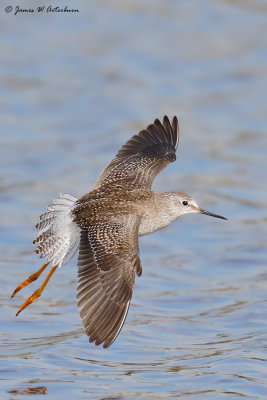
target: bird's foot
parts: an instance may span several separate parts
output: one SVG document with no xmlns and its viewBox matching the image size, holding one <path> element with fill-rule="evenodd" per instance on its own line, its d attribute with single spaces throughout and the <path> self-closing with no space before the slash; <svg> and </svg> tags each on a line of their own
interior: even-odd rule
<svg viewBox="0 0 267 400">
<path fill-rule="evenodd" d="M 41 295 L 43 290 L 39 290 L 41 289 L 41 287 L 35 291 L 22 305 L 19 309 L 17 313 L 16 312 L 16 316 L 18 316 L 20 312 L 28 306 L 37 299 Z"/>
<path fill-rule="evenodd" d="M 48 282 L 52 276 L 58 266 L 58 265 L 52 267 L 47 277 L 43 283 L 40 287 L 40 288 L 35 291 L 21 306 L 16 314 L 16 316 L 18 316 L 20 312 L 33 302 L 39 297 L 40 297 Z M 43 265 L 42 269 L 44 267 Z M 38 273 L 40 271 L 39 269 Z"/>
<path fill-rule="evenodd" d="M 50 263 L 45 263 L 40 269 L 33 274 L 29 276 L 26 280 L 19 285 L 17 287 L 14 291 L 11 297 L 12 299 L 16 294 L 16 293 L 20 291 L 20 290 L 34 281 L 39 277 L 44 270 L 49 264 Z"/>
</svg>

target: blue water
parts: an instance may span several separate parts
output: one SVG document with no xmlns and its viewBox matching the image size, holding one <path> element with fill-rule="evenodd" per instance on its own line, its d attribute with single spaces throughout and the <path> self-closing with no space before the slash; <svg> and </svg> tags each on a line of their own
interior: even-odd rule
<svg viewBox="0 0 267 400">
<path fill-rule="evenodd" d="M 77 14 L 7 14 L 0 5 L 0 115 L 1 127 L 0 236 L 1 290 L 0 387 L 1 399 L 8 400 L 33 398 L 114 400 L 149 399 L 267 399 L 267 269 L 266 149 L 267 145 L 266 97 L 267 89 L 266 68 L 267 6 L 265 1 L 256 0 L 230 1 L 217 0 L 145 1 L 98 0 L 87 2 L 68 0 L 67 7 L 80 9 Z M 177 160 L 157 177 L 153 188 L 158 191 L 177 190 L 187 192 L 196 198 L 200 206 L 230 218 L 224 221 L 198 215 L 184 216 L 163 231 L 139 239 L 144 275 L 137 279 L 133 299 L 125 325 L 116 342 L 107 350 L 90 345 L 82 330 L 76 304 L 76 258 L 55 274 L 41 298 L 15 318 L 16 309 L 39 285 L 33 284 L 23 290 L 10 302 L 10 295 L 16 286 L 41 265 L 30 244 L 36 234 L 34 225 L 47 204 L 60 192 L 68 192 L 78 197 L 90 190 L 97 177 L 123 143 L 133 134 L 164 114 L 178 115 L 180 124 L 180 141 Z M 23 7 L 32 8 L 44 4 L 23 0 Z M 51 4 L 66 7 L 59 1 Z"/>
</svg>

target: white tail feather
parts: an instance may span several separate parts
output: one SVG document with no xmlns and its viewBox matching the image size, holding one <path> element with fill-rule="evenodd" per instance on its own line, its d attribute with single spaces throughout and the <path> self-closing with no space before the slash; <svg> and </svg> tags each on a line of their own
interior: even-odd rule
<svg viewBox="0 0 267 400">
<path fill-rule="evenodd" d="M 36 226 L 40 231 L 38 236 L 33 243 L 39 243 L 35 251 L 42 257 L 46 257 L 46 263 L 52 262 L 52 266 L 56 265 L 61 266 L 67 263 L 74 255 L 78 249 L 80 236 L 80 228 L 73 222 L 71 214 L 72 209 L 77 199 L 69 194 L 61 193 L 58 198 L 54 199 L 52 204 L 48 206 L 45 213 L 41 215 L 39 221 Z"/>
</svg>

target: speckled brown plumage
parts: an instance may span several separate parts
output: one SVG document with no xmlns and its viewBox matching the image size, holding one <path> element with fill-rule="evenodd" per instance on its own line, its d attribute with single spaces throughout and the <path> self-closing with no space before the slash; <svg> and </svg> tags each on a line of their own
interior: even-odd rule
<svg viewBox="0 0 267 400">
<path fill-rule="evenodd" d="M 131 139 L 126 142 L 118 152 L 115 158 L 102 173 L 95 184 L 94 189 L 104 184 L 126 180 L 131 182 L 132 185 L 140 186 L 150 188 L 155 177 L 159 172 L 171 162 L 175 161 L 176 157 L 175 153 L 178 145 L 178 122 L 177 117 L 174 117 L 171 125 L 166 115 L 163 120 L 163 125 L 157 118 L 153 124 L 149 125 L 146 130 L 142 130 L 138 135 L 134 135 Z"/>
<path fill-rule="evenodd" d="M 72 212 L 73 220 L 81 229 L 81 237 L 78 264 L 78 273 L 79 281 L 77 293 L 78 306 L 85 330 L 91 341 L 98 345 L 104 342 L 104 347 L 108 347 L 116 338 L 126 317 L 133 291 L 135 280 L 135 274 L 140 276 L 142 271 L 139 255 L 138 240 L 139 227 L 145 210 L 151 207 L 155 197 L 154 192 L 150 190 L 154 177 L 171 162 L 175 160 L 175 153 L 178 143 L 178 122 L 175 116 L 171 125 L 168 118 L 164 116 L 163 125 L 157 120 L 145 130 L 134 136 L 120 149 L 115 158 L 103 172 L 94 187 L 93 191 L 78 199 Z"/>
</svg>

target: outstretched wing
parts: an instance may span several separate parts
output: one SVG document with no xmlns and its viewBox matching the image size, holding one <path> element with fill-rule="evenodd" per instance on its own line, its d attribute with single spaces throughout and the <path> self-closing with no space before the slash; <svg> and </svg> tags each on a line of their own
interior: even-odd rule
<svg viewBox="0 0 267 400">
<path fill-rule="evenodd" d="M 159 172 L 171 162 L 175 161 L 176 157 L 175 153 L 178 145 L 178 121 L 176 115 L 171 124 L 167 116 L 164 116 L 162 123 L 157 119 L 144 130 L 140 131 L 138 135 L 135 135 L 122 146 L 115 158 L 102 173 L 95 184 L 94 189 L 98 188 L 103 184 L 109 184 L 115 181 L 126 180 L 132 184 L 145 187 L 150 188 L 155 177 Z"/>
<path fill-rule="evenodd" d="M 108 347 L 116 338 L 122 327 L 127 314 L 131 299 L 135 281 L 135 274 L 141 275 L 141 266 L 139 258 L 138 237 L 138 230 L 140 222 L 140 217 L 134 215 L 130 215 L 114 221 L 102 222 L 90 224 L 87 229 L 82 229 L 78 262 L 78 276 L 77 303 L 83 323 L 84 330 L 89 337 L 89 341 L 98 345 L 104 342 L 103 348 Z"/>
</svg>

